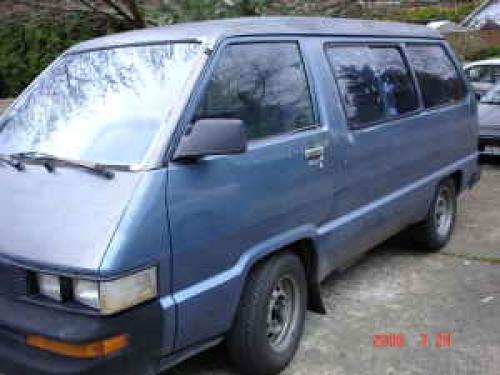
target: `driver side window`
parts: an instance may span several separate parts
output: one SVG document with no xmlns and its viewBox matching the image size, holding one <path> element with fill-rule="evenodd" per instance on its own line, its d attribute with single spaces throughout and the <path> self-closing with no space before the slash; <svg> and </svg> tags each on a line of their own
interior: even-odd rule
<svg viewBox="0 0 500 375">
<path fill-rule="evenodd" d="M 225 47 L 214 71 L 196 115 L 196 119 L 209 118 L 218 118 L 241 119 L 246 123 L 248 139 L 258 139 L 290 132 L 297 129 L 310 126 L 315 124 L 309 88 L 301 55 L 297 44 L 292 42 L 271 42 L 267 43 L 236 44 Z"/>
</svg>

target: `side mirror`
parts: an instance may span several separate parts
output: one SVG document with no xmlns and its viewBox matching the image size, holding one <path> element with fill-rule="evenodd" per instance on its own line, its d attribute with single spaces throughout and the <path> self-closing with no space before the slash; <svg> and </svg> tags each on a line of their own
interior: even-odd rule
<svg viewBox="0 0 500 375">
<path fill-rule="evenodd" d="M 243 121 L 236 119 L 200 119 L 190 126 L 183 136 L 178 146 L 173 161 L 195 161 L 205 156 L 214 155 L 219 155 L 240 154 L 246 152 L 247 143 L 246 130 Z"/>
</svg>

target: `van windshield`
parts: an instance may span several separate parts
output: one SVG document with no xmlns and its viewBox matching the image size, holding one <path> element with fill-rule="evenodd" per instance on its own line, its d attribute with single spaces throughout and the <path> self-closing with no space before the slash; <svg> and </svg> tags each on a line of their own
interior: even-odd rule
<svg viewBox="0 0 500 375">
<path fill-rule="evenodd" d="M 112 165 L 129 165 L 143 162 L 147 152 L 160 127 L 168 118 L 182 93 L 201 53 L 201 46 L 196 43 L 171 43 L 160 45 L 134 46 L 99 50 L 67 55 L 43 74 L 0 121 L 0 154 L 11 154 L 23 152 L 35 152 L 48 154 L 63 158 Z"/>
</svg>

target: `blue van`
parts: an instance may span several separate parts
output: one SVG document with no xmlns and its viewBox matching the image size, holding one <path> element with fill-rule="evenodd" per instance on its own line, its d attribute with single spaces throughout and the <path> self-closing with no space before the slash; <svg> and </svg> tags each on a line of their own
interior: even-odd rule
<svg viewBox="0 0 500 375">
<path fill-rule="evenodd" d="M 438 33 L 425 27 L 366 21 L 308 18 L 252 18 L 184 24 L 110 36 L 82 43 L 64 53 L 28 87 L 0 120 L 0 373 L 7 375 L 83 374 L 140 375 L 158 373 L 203 350 L 224 341 L 231 359 L 244 374 L 276 374 L 290 362 L 299 344 L 307 309 L 324 314 L 320 284 L 330 272 L 346 266 L 354 258 L 405 228 L 420 248 L 436 252 L 448 242 L 454 226 L 458 195 L 478 182 L 477 146 L 478 131 L 475 99 L 450 48 Z"/>
</svg>

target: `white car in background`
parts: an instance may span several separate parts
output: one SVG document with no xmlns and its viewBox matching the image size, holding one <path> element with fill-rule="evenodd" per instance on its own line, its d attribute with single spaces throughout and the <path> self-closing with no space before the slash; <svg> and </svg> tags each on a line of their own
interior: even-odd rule
<svg viewBox="0 0 500 375">
<path fill-rule="evenodd" d="M 500 149 L 500 83 L 498 83 L 481 98 L 478 110 L 480 131 L 479 129 L 479 149 L 481 152 L 486 151 L 491 151 L 497 153 Z"/>
<path fill-rule="evenodd" d="M 491 90 L 496 83 L 500 82 L 500 58 L 496 59 L 492 59 L 476 61 L 465 65 L 464 69 L 468 78 L 470 81 L 478 97 L 480 97 L 488 91 Z"/>
</svg>

